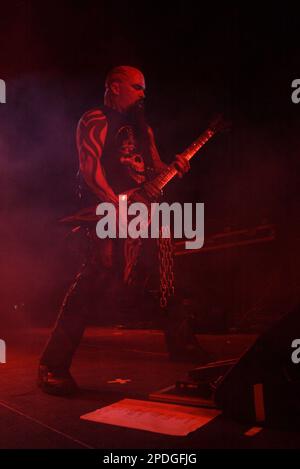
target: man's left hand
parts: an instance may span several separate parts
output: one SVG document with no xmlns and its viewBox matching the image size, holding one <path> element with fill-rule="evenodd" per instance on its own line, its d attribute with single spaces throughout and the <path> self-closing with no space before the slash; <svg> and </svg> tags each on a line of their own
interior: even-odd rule
<svg viewBox="0 0 300 469">
<path fill-rule="evenodd" d="M 185 173 L 189 171 L 190 167 L 189 161 L 182 155 L 178 154 L 180 155 L 176 155 L 174 162 L 174 165 L 178 173 L 179 178 L 182 178 Z"/>
</svg>

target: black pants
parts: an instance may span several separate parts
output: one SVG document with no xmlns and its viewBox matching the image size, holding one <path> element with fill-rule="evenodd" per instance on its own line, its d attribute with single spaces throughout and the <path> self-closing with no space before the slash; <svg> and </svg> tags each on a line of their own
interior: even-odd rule
<svg viewBox="0 0 300 469">
<path fill-rule="evenodd" d="M 41 364 L 46 365 L 52 370 L 66 370 L 70 368 L 73 356 L 82 338 L 84 331 L 89 320 L 92 307 L 91 303 L 96 297 L 100 308 L 106 295 L 115 295 L 119 297 L 121 304 L 124 288 L 124 272 L 127 271 L 127 284 L 130 276 L 137 292 L 141 291 L 152 267 L 158 268 L 158 259 L 153 240 L 145 240 L 140 250 L 128 259 L 128 253 L 124 255 L 124 241 L 107 239 L 101 241 L 94 235 L 88 232 L 88 251 L 87 258 L 68 290 L 63 301 L 55 326 L 41 357 Z M 172 353 L 184 348 L 195 340 L 187 319 L 183 317 L 181 308 L 179 308 L 175 297 L 160 314 L 162 327 L 164 329 L 167 348 Z M 132 275 L 128 275 L 128 266 L 131 262 L 131 269 Z"/>
</svg>

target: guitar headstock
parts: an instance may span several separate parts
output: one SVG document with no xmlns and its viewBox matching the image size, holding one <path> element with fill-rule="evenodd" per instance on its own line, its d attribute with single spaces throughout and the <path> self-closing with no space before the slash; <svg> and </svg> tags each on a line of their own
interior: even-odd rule
<svg viewBox="0 0 300 469">
<path fill-rule="evenodd" d="M 231 123 L 228 119 L 227 121 L 222 114 L 217 114 L 210 123 L 209 128 L 211 130 L 215 133 L 223 132 L 225 131 L 229 131 L 231 128 Z"/>
</svg>

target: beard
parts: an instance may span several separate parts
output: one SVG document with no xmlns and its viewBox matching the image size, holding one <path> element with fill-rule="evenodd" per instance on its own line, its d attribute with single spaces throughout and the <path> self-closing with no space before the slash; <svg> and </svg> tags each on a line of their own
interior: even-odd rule
<svg viewBox="0 0 300 469">
<path fill-rule="evenodd" d="M 147 165 L 151 165 L 152 161 L 150 145 L 149 127 L 146 121 L 144 102 L 143 98 L 132 105 L 128 111 L 127 115 L 129 120 L 131 124 L 134 128 L 138 139 L 143 156 Z"/>
<path fill-rule="evenodd" d="M 145 117 L 145 113 L 144 100 L 140 100 L 136 102 L 127 110 L 127 115 L 131 123 L 136 129 L 136 130 L 143 131 L 147 126 Z"/>
</svg>

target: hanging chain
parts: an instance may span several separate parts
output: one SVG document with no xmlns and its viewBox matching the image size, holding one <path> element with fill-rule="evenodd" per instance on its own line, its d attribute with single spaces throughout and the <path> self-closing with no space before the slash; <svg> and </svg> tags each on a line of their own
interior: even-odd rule
<svg viewBox="0 0 300 469">
<path fill-rule="evenodd" d="M 160 235 L 157 241 L 158 243 L 159 266 L 160 282 L 160 308 L 166 308 L 169 298 L 174 295 L 174 250 L 169 227 L 163 226 L 160 231 Z M 164 234 L 169 237 L 163 237 L 163 233 Z"/>
</svg>

